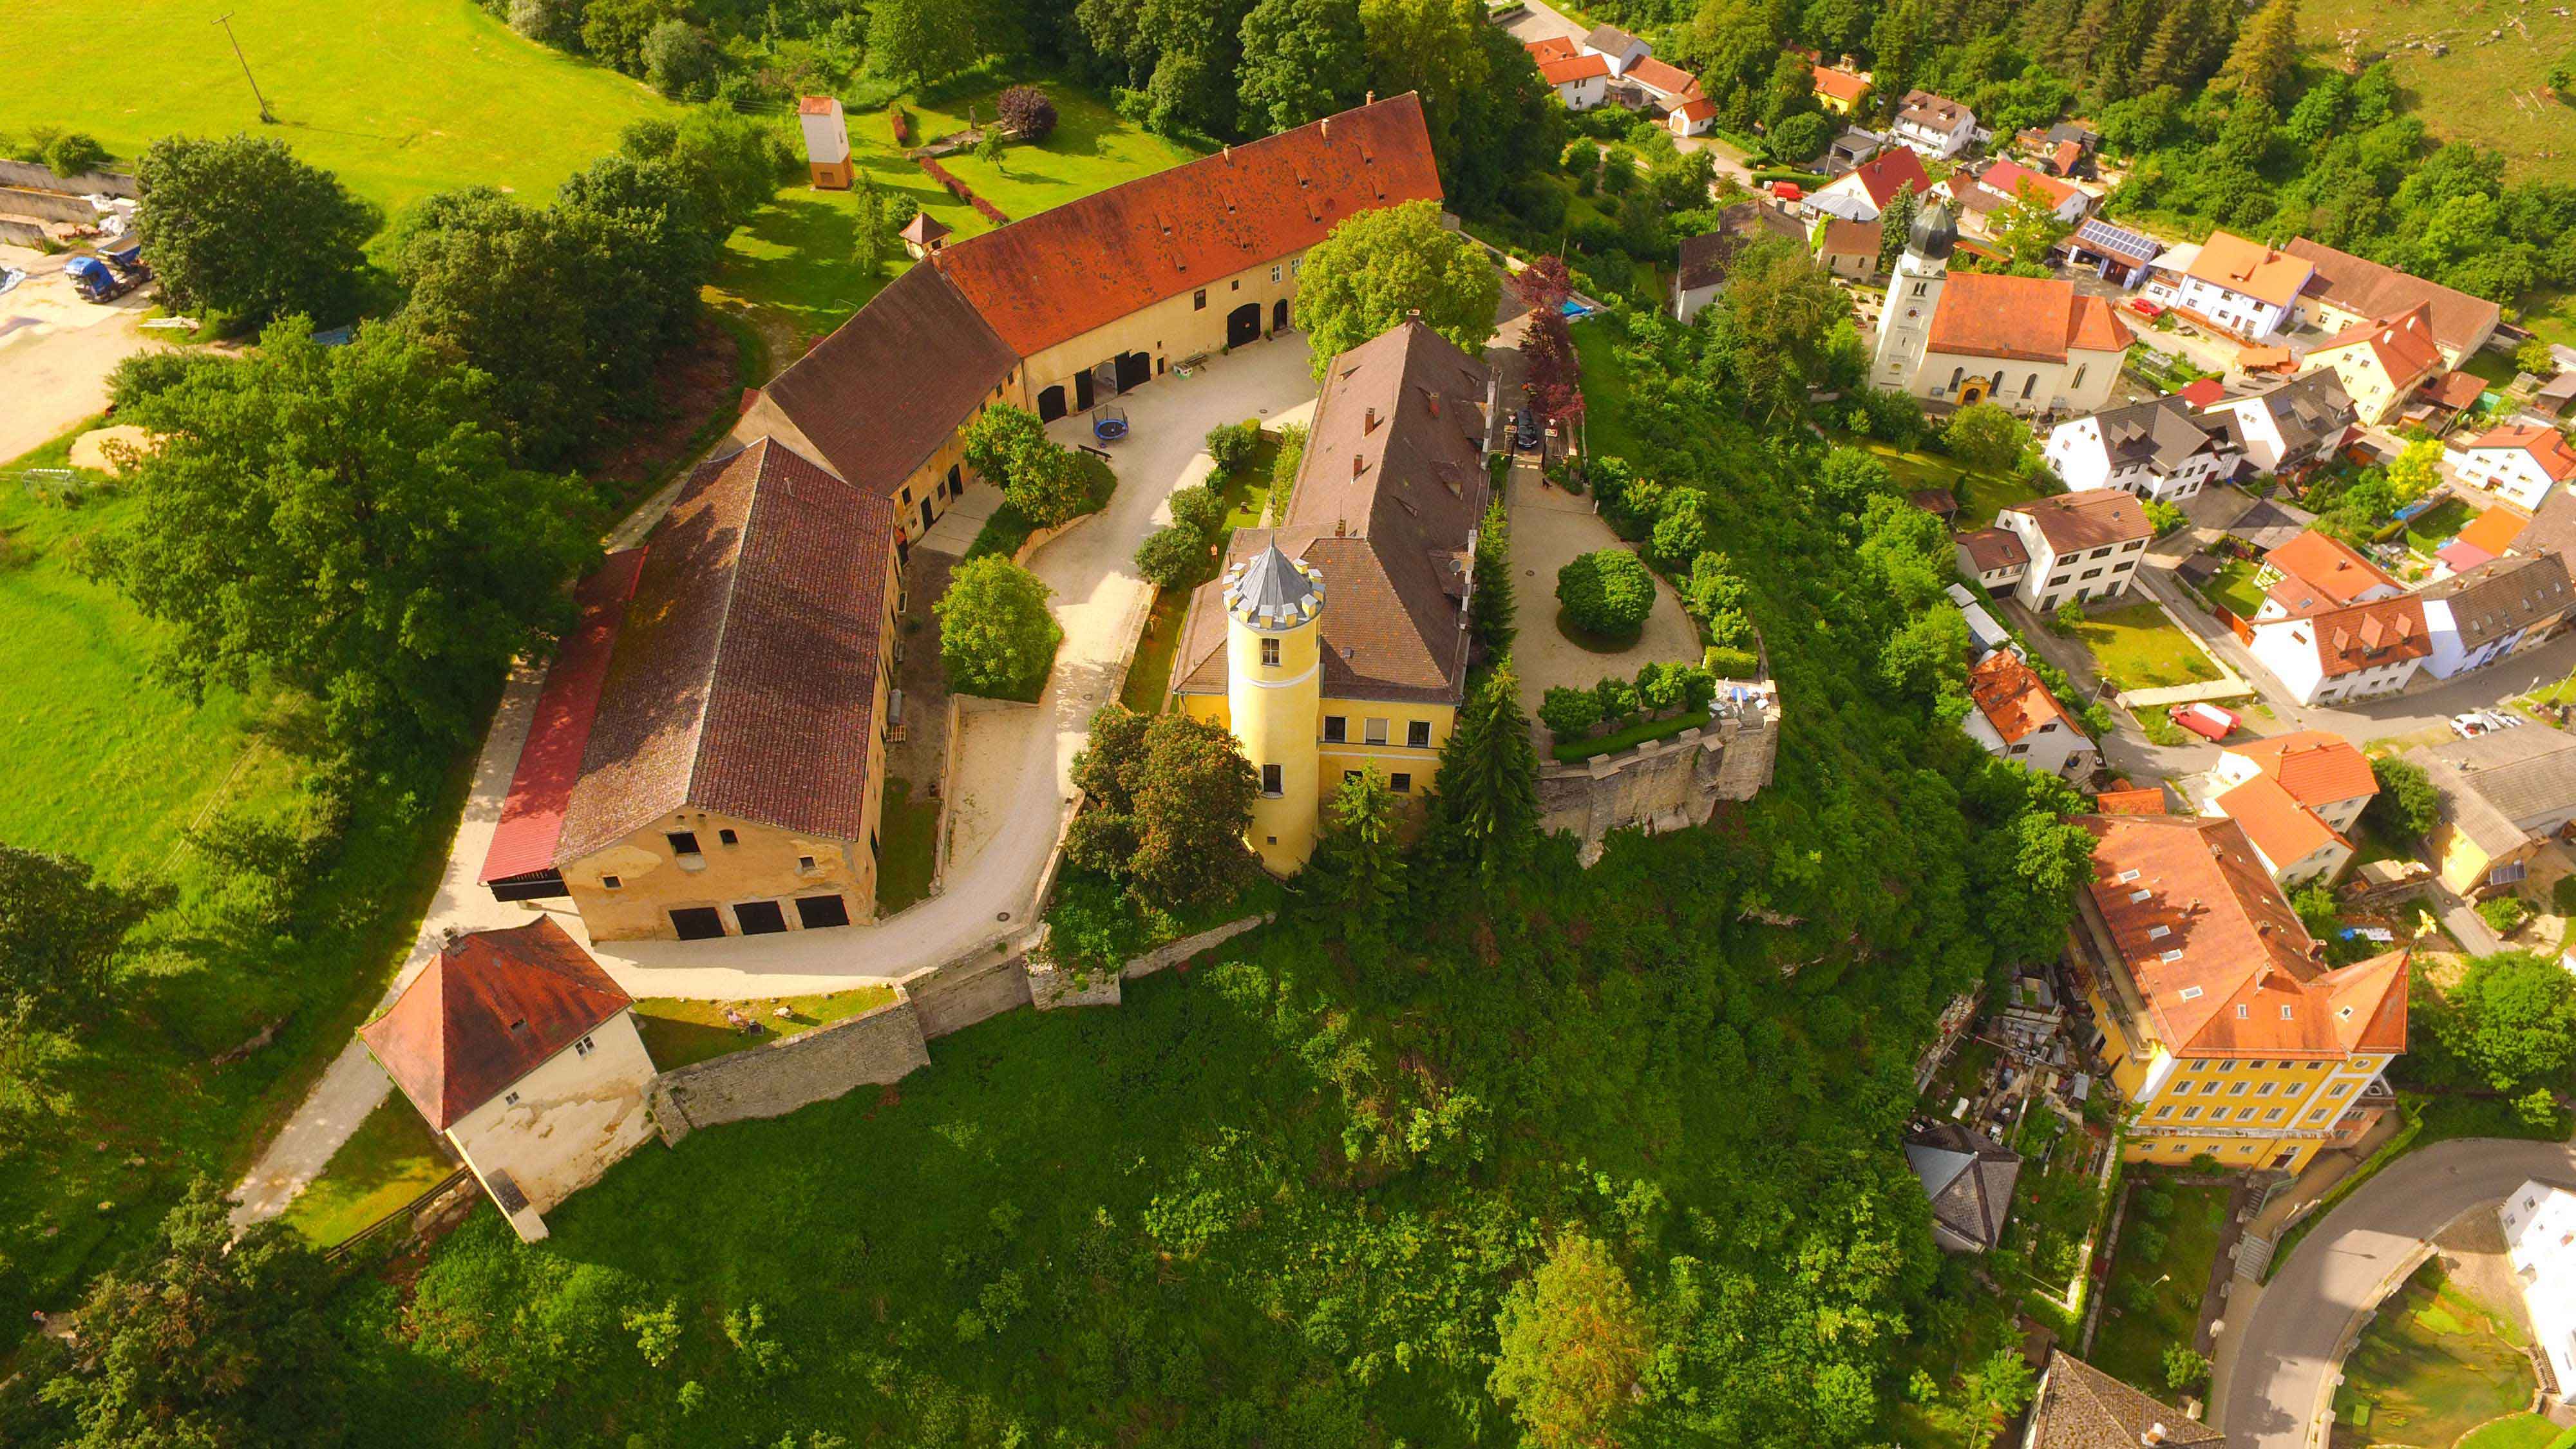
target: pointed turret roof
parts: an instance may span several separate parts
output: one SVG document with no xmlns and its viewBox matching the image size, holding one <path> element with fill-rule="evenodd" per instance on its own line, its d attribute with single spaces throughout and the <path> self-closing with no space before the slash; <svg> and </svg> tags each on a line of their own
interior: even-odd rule
<svg viewBox="0 0 2576 1449">
<path fill-rule="evenodd" d="M 1286 630 L 1310 621 L 1321 609 L 1325 595 L 1321 576 L 1290 557 L 1274 542 L 1240 568 L 1226 586 L 1225 599 L 1230 615 L 1256 629 Z"/>
</svg>

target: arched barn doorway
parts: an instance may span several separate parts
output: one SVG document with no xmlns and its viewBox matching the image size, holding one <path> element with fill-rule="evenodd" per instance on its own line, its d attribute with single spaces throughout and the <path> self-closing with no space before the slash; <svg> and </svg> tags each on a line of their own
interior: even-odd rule
<svg viewBox="0 0 2576 1449">
<path fill-rule="evenodd" d="M 1229 313 L 1227 321 L 1227 343 L 1228 347 L 1241 346 L 1260 339 L 1261 332 L 1261 309 L 1258 303 L 1246 303 Z"/>
</svg>

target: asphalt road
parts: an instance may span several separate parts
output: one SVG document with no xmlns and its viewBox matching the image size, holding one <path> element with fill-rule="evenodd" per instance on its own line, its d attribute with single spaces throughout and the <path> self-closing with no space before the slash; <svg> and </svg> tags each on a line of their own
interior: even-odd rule
<svg viewBox="0 0 2576 1449">
<path fill-rule="evenodd" d="M 2430 1253 L 2429 1240 L 2465 1213 L 2491 1210 L 2528 1178 L 2576 1187 L 2576 1145 L 2492 1139 L 2470 1139 L 2440 1143 L 2397 1161 L 2333 1210 L 2296 1248 L 2252 1311 L 2218 1427 L 2235 1449 L 2309 1449 L 2330 1387 L 2361 1319 Z"/>
</svg>

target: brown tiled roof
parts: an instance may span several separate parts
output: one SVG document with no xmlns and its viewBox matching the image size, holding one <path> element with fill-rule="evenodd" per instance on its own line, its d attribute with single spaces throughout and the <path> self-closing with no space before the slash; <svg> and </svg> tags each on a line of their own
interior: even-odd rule
<svg viewBox="0 0 2576 1449">
<path fill-rule="evenodd" d="M 2273 776 L 2299 802 L 2314 809 L 2349 799 L 2376 795 L 2377 786 L 2367 758 L 2340 735 L 2321 731 L 2305 730 L 2251 740 L 2227 750 L 2255 764 L 2263 773 Z"/>
<path fill-rule="evenodd" d="M 861 311 L 775 378 L 735 428 L 737 441 L 775 435 L 860 489 L 888 498 L 959 429 L 1016 367 L 1018 359 L 935 266 L 916 265 L 883 288 Z"/>
<path fill-rule="evenodd" d="M 1870 81 L 1865 77 L 1849 72 L 1820 65 L 1813 65 L 1813 86 L 1815 93 L 1848 103 L 1856 101 L 1869 90 Z"/>
<path fill-rule="evenodd" d="M 2455 411 L 2475 405 L 2487 387 L 2486 380 L 2468 372 L 2452 372 L 2427 385 L 2422 395 L 2425 400 Z"/>
<path fill-rule="evenodd" d="M 1696 97 L 1700 94 L 1699 84 L 1690 74 L 1662 60 L 1649 56 L 1638 61 L 1625 72 L 1625 78 L 1653 88 L 1678 98 Z"/>
<path fill-rule="evenodd" d="M 1467 654 L 1463 606 L 1469 538 L 1483 515 L 1488 489 L 1482 444 L 1488 369 L 1418 321 L 1408 321 L 1336 357 L 1316 405 L 1287 520 L 1277 529 L 1238 529 L 1228 563 L 1249 559 L 1273 544 L 1319 570 L 1331 593 L 1321 622 L 1326 697 L 1455 701 L 1462 691 Z M 1226 689 L 1225 614 L 1218 600 L 1221 579 L 1198 590 L 1176 656 L 1176 689 L 1194 694 Z"/>
<path fill-rule="evenodd" d="M 2467 445 L 2468 449 L 2518 449 L 2526 451 L 2552 480 L 2563 483 L 2576 479 L 2576 448 L 2571 448 L 2564 434 L 2551 427 L 2509 424 L 2492 428 Z"/>
<path fill-rule="evenodd" d="M 2285 575 L 2267 594 L 2293 617 L 2302 617 L 2350 603 L 2374 589 L 2399 587 L 2390 575 L 2341 541 L 2311 529 L 2265 555 L 2262 562 Z"/>
<path fill-rule="evenodd" d="M 2186 271 L 2189 276 L 2281 308 L 2293 305 L 2311 274 L 2312 262 L 2224 231 L 2213 231 Z"/>
<path fill-rule="evenodd" d="M 1953 272 L 1938 297 L 1927 347 L 1932 352 L 2033 361 L 2065 362 L 2071 350 L 2114 352 L 2126 348 L 2132 336 L 2104 298 L 2078 295 L 2072 283 L 2061 279 Z"/>
<path fill-rule="evenodd" d="M 2569 573 L 2562 559 L 2553 555 L 2496 558 L 2429 585 L 2420 592 L 2425 599 L 2446 602 L 2462 647 L 2473 651 L 2509 634 L 2538 627 L 2567 613 L 2571 603 Z"/>
<path fill-rule="evenodd" d="M 1878 223 L 1832 217 L 1827 222 L 1822 240 L 1821 254 L 1826 256 L 1845 255 L 1867 256 L 1875 261 L 1881 249 L 1881 229 Z"/>
<path fill-rule="evenodd" d="M 1442 192 L 1418 96 L 1409 92 L 1123 184 L 946 246 L 937 264 L 1020 359 L 1120 319 L 1153 303 L 1309 248 L 1352 214 L 1409 201 L 1441 199 Z"/>
<path fill-rule="evenodd" d="M 1972 113 L 1962 104 L 1920 89 L 1908 91 L 1901 103 L 1895 119 L 1945 133 L 1954 130 L 1962 119 L 1972 119 Z"/>
<path fill-rule="evenodd" d="M 2204 1446 L 2223 1449 L 2225 1436 L 2060 1350 L 2053 1350 L 2029 1422 L 2028 1449 L 2138 1449 L 2149 1441 L 2176 1449 Z M 2158 1440 L 2153 1433 L 2160 1425 L 2164 1434 Z"/>
<path fill-rule="evenodd" d="M 1551 60 L 1567 58 L 1579 53 L 1577 42 L 1573 37 L 1555 36 L 1524 43 L 1524 48 L 1533 60 L 1542 64 Z"/>
<path fill-rule="evenodd" d="M 2095 804 L 2098 813 L 2108 815 L 2163 814 L 2166 810 L 2165 795 L 2159 787 L 2104 791 L 2096 797 Z"/>
<path fill-rule="evenodd" d="M 2003 511 L 2030 516 L 2054 553 L 2064 554 L 2153 536 L 2153 530 L 2136 499 L 2123 491 L 2104 489 L 2052 495 L 2015 505 Z"/>
<path fill-rule="evenodd" d="M 2433 334 L 2441 346 L 2458 352 L 2492 331 L 2501 313 L 2497 303 L 2431 282 L 2301 237 L 2288 243 L 2284 250 L 2313 264 L 2317 272 L 2305 290 L 2346 313 L 2365 318 L 2389 317 L 2421 304 L 2430 307 Z"/>
<path fill-rule="evenodd" d="M 863 818 L 889 572 L 898 527 L 892 506 L 839 480 L 773 439 L 700 466 L 648 541 L 646 560 L 613 652 L 579 782 L 574 787 L 553 862 L 561 868 L 687 807 L 844 842 L 866 838 Z"/>
<path fill-rule="evenodd" d="M 2331 678 L 2369 668 L 2427 656 L 2432 651 L 2421 599 L 2411 595 L 2348 606 L 2311 616 L 2304 622 L 2314 624 L 2315 640 L 2324 677 Z"/>
<path fill-rule="evenodd" d="M 2079 820 L 2095 836 L 2095 878 L 2087 890 L 2164 1040 L 2177 1055 L 2328 1057 L 2359 1051 L 2403 1051 L 2405 1041 L 2406 955 L 2401 951 L 2336 970 L 2325 967 L 2314 942 L 2256 855 L 2241 825 L 2223 816 L 2093 816 Z"/>
<path fill-rule="evenodd" d="M 2553 489 L 2534 512 L 2531 523 L 2511 540 L 2515 552 L 2525 555 L 2555 554 L 2565 558 L 2576 551 L 2576 494 L 2564 489 Z"/>
<path fill-rule="evenodd" d="M 2006 744 L 2017 742 L 2051 722 L 2063 722 L 2070 731 L 2081 734 L 2040 677 L 2012 649 L 2000 648 L 1988 654 L 1970 673 L 1971 700 Z"/>
<path fill-rule="evenodd" d="M 2026 548 L 2018 536 L 2007 530 L 1991 526 L 1956 534 L 1954 542 L 1966 551 L 1977 572 L 1982 574 L 2027 564 L 2029 555 Z"/>
<path fill-rule="evenodd" d="M 926 211 L 920 211 L 900 230 L 899 235 L 904 239 L 923 244 L 943 238 L 951 234 L 953 229 Z"/>
<path fill-rule="evenodd" d="M 432 1126 L 441 1132 L 634 1003 L 550 916 L 523 926 L 454 937 L 382 1015 L 358 1029 L 361 1039 Z"/>
<path fill-rule="evenodd" d="M 2422 305 L 2378 322 L 2363 321 L 2309 350 L 2309 357 L 2349 348 L 2366 347 L 2401 395 L 2441 364 L 2441 355 L 2432 335 L 2429 308 Z"/>
</svg>

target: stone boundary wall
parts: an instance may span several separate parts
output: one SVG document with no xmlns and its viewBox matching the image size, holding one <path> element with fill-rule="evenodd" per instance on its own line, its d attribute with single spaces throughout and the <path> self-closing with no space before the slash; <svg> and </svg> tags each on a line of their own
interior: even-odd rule
<svg viewBox="0 0 2576 1449">
<path fill-rule="evenodd" d="M 0 187 L 21 188 L 62 193 L 77 196 L 101 194 L 130 199 L 139 198 L 139 188 L 133 175 L 112 172 L 91 172 L 65 178 L 40 164 L 0 158 Z"/>
<path fill-rule="evenodd" d="M 1029 976 L 1022 954 L 997 953 L 988 949 L 977 957 L 944 965 L 914 978 L 904 989 L 913 1006 L 925 1039 L 937 1039 L 1006 1012 L 1033 1005 Z"/>
<path fill-rule="evenodd" d="M 1775 687 L 1767 681 L 1747 687 L 1755 696 L 1743 705 L 1731 705 L 1704 727 L 1576 763 L 1544 762 L 1538 779 L 1542 831 L 1566 831 L 1581 840 L 1581 857 L 1587 865 L 1598 858 L 1608 834 L 1619 829 L 1674 830 L 1705 824 L 1721 801 L 1748 801 L 1770 782 L 1776 760 L 1780 713 Z"/>
<path fill-rule="evenodd" d="M 836 1098 L 861 1085 L 891 1083 L 930 1062 L 920 1016 L 908 994 L 877 1010 L 786 1039 L 662 1073 L 654 1080 L 647 1100 L 665 1145 L 675 1146 L 695 1129 L 750 1119 L 781 1116 L 810 1104 Z"/>
<path fill-rule="evenodd" d="M 1275 913 L 1265 912 L 1231 921 L 1170 943 L 1126 963 L 1120 973 L 1121 979 L 1134 979 L 1160 972 L 1275 920 Z"/>
<path fill-rule="evenodd" d="M 80 197 L 50 191 L 16 188 L 0 188 L 0 211 L 17 217 L 38 219 L 92 227 L 99 221 L 99 213 L 88 201 Z"/>
</svg>

